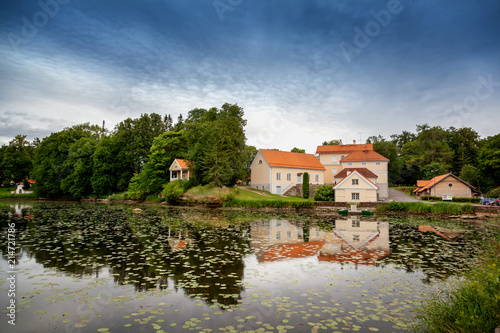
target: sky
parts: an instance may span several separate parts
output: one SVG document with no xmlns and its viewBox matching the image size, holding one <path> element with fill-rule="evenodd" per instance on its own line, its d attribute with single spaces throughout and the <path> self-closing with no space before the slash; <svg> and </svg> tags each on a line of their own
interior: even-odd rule
<svg viewBox="0 0 500 333">
<path fill-rule="evenodd" d="M 221 107 L 224 103 L 239 104 L 245 112 L 247 144 L 262 148 L 277 148 L 286 152 L 295 147 L 314 153 L 318 145 L 327 140 L 342 139 L 343 143 L 364 142 L 371 135 L 381 135 L 386 138 L 404 131 L 415 132 L 418 124 L 456 128 L 472 127 L 482 138 L 500 133 L 500 1 L 496 0 L 335 0 L 135 0 L 1 0 L 0 5 L 0 144 L 6 144 L 18 134 L 27 135 L 27 139 L 43 138 L 66 127 L 88 122 L 106 126 L 109 130 L 126 118 L 136 118 L 145 113 L 169 114 L 175 119 L 195 108 Z"/>
</svg>

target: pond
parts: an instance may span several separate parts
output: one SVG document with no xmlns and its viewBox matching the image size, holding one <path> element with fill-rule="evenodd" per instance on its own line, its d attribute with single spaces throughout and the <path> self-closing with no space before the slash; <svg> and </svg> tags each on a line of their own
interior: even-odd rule
<svg viewBox="0 0 500 333">
<path fill-rule="evenodd" d="M 0 275 L 0 303 L 3 313 L 0 332 L 253 332 L 356 331 L 404 332 L 411 326 L 413 307 L 429 297 L 429 293 L 443 288 L 469 267 L 483 243 L 483 234 L 473 223 L 413 218 L 345 218 L 292 214 L 287 215 L 155 206 L 144 206 L 139 209 L 127 206 L 53 202 L 4 202 L 0 203 L 1 244 Z"/>
</svg>

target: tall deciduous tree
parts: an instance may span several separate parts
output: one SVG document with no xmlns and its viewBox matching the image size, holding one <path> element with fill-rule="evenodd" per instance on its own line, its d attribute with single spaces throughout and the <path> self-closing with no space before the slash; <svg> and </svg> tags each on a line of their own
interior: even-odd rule
<svg viewBox="0 0 500 333">
<path fill-rule="evenodd" d="M 20 134 L 15 137 L 3 151 L 3 165 L 5 176 L 7 181 L 13 181 L 17 183 L 21 182 L 24 180 L 28 179 L 33 168 L 34 148 L 30 142 L 26 140 L 26 135 L 20 135 Z"/>
<path fill-rule="evenodd" d="M 485 140 L 484 146 L 480 149 L 478 158 L 478 162 L 479 168 L 481 172 L 481 183 L 484 187 L 486 191 L 492 188 L 497 187 L 500 183 L 500 134 L 489 137 Z"/>
</svg>

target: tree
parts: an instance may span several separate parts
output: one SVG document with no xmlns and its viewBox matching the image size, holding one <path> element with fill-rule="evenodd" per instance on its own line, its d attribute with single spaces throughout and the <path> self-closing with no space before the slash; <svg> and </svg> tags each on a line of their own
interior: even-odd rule
<svg viewBox="0 0 500 333">
<path fill-rule="evenodd" d="M 373 148 L 376 152 L 389 159 L 388 170 L 388 178 L 389 184 L 400 184 L 404 181 L 401 175 L 402 168 L 402 164 L 398 154 L 398 149 L 394 142 L 390 141 L 386 141 L 380 134 L 378 137 L 373 136 L 367 139 L 367 143 L 373 143 Z"/>
<path fill-rule="evenodd" d="M 19 183 L 29 178 L 33 168 L 34 147 L 26 139 L 26 135 L 18 135 L 8 143 L 10 144 L 4 148 L 3 155 L 3 171 L 7 181 L 14 181 L 15 183 Z"/>
<path fill-rule="evenodd" d="M 480 172 L 478 168 L 473 165 L 467 164 L 463 166 L 459 175 L 459 179 L 460 178 L 465 181 L 476 187 L 479 186 Z"/>
<path fill-rule="evenodd" d="M 250 168 L 253 161 L 258 152 L 258 151 L 255 146 L 246 146 L 244 151 L 246 163 L 245 164 L 245 172 L 243 178 L 240 180 L 245 181 L 249 181 L 251 176 L 251 168 Z"/>
<path fill-rule="evenodd" d="M 181 130 L 177 132 L 171 131 L 163 133 L 154 139 L 150 151 L 150 156 L 146 164 L 141 172 L 134 175 L 129 185 L 128 190 L 130 196 L 136 199 L 145 199 L 149 195 L 155 195 L 159 194 L 170 180 L 170 175 L 169 168 L 175 158 L 185 158 L 187 151 L 187 141 L 185 136 L 185 132 Z"/>
<path fill-rule="evenodd" d="M 291 152 L 300 153 L 305 153 L 305 149 L 300 149 L 296 147 L 294 147 L 291 151 Z"/>
<path fill-rule="evenodd" d="M 85 174 L 78 163 L 73 164 L 67 160 L 78 161 L 78 154 L 81 159 L 85 156 L 89 159 L 91 159 L 88 153 L 84 153 L 88 147 L 85 147 L 84 140 L 80 141 L 83 138 L 98 140 L 102 129 L 99 126 L 86 123 L 74 126 L 52 134 L 41 141 L 35 152 L 34 167 L 34 177 L 36 180 L 35 191 L 39 196 L 52 198 L 63 197 L 73 197 L 74 193 L 70 190 L 75 183 L 83 180 L 83 178 L 78 178 L 77 174 Z M 88 184 L 78 184 L 78 187 L 88 188 Z M 65 181 L 67 177 L 76 179 L 72 181 L 69 179 Z M 63 188 L 62 184 L 64 181 L 67 183 Z M 83 163 L 83 165 L 88 165 L 89 161 Z M 70 154 L 76 154 L 76 155 L 70 158 Z M 81 146 L 74 144 L 80 142 Z M 79 148 L 84 149 L 79 152 Z"/>
<path fill-rule="evenodd" d="M 425 166 L 422 171 L 423 171 L 423 178 L 429 180 L 437 176 L 439 176 L 448 173 L 447 170 L 441 163 L 437 162 L 433 162 Z"/>
<path fill-rule="evenodd" d="M 332 202 L 335 201 L 335 192 L 332 186 L 333 185 L 321 185 L 323 186 L 319 186 L 315 189 L 314 198 L 315 201 L 328 201 Z"/>
<path fill-rule="evenodd" d="M 485 141 L 484 144 L 480 150 L 478 156 L 478 167 L 481 172 L 480 184 L 484 187 L 486 191 L 498 186 L 500 183 L 500 134 L 496 134 L 498 135 L 488 137 Z"/>
<path fill-rule="evenodd" d="M 467 164 L 471 164 L 475 162 L 477 158 L 480 147 L 480 143 L 479 134 L 471 128 L 463 128 L 457 129 L 452 127 L 447 130 L 448 136 L 448 140 L 447 142 L 453 153 L 451 164 L 451 169 L 455 174 L 459 174 L 461 171 L 463 166 Z"/>
<path fill-rule="evenodd" d="M 310 192 L 309 183 L 309 175 L 306 171 L 303 175 L 303 182 L 302 186 L 303 198 L 308 199 L 309 197 Z"/>
<path fill-rule="evenodd" d="M 332 139 L 334 140 L 327 141 L 325 141 L 321 144 L 324 145 L 340 145 L 340 141 L 338 140 Z"/>
<path fill-rule="evenodd" d="M 212 108 L 208 110 L 202 109 L 195 109 L 190 111 L 184 124 L 189 148 L 188 158 L 193 176 L 193 183 L 198 184 L 210 184 L 216 186 L 232 186 L 239 180 L 244 178 L 246 174 L 246 161 L 245 146 L 246 137 L 243 129 L 246 124 L 243 109 L 236 104 L 225 103 L 220 109 Z"/>
</svg>

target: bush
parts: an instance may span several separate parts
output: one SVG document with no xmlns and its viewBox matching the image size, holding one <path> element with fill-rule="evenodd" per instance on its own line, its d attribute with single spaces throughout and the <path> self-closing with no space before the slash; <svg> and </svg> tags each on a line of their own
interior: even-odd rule
<svg viewBox="0 0 500 333">
<path fill-rule="evenodd" d="M 321 186 L 320 186 L 315 189 L 314 200 L 317 201 L 335 201 L 335 192 L 332 187 L 332 185 L 323 185 Z"/>
<path fill-rule="evenodd" d="M 303 182 L 302 186 L 303 198 L 308 200 L 310 192 L 309 189 L 309 175 L 306 171 L 303 175 Z"/>
<path fill-rule="evenodd" d="M 162 193 L 165 199 L 168 203 L 174 204 L 179 202 L 179 200 L 189 188 L 189 181 L 185 180 L 176 180 L 170 182 L 164 186 Z"/>
<path fill-rule="evenodd" d="M 392 202 L 386 205 L 377 207 L 377 211 L 406 211 L 420 213 L 427 213 L 450 214 L 460 214 L 473 213 L 475 208 L 472 205 L 468 204 L 463 205 L 443 202 L 439 202 L 433 205 L 420 202 Z"/>
<path fill-rule="evenodd" d="M 486 196 L 489 198 L 496 198 L 500 197 L 500 187 L 498 187 L 493 189 L 489 191 L 488 191 Z"/>
</svg>

